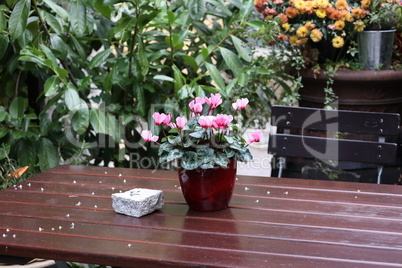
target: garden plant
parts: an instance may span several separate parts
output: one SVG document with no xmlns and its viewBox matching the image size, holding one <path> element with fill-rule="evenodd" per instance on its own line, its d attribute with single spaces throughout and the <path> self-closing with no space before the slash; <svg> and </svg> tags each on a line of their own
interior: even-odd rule
<svg viewBox="0 0 402 268">
<path fill-rule="evenodd" d="M 15 167 L 29 166 L 30 174 L 44 171 L 61 163 L 153 168 L 160 167 L 156 162 L 136 162 L 132 159 L 157 159 L 157 150 L 142 142 L 140 134 L 152 119 L 152 113 L 171 107 L 174 116 L 190 111 L 173 111 L 195 97 L 203 97 L 218 93 L 231 100 L 247 97 L 250 101 L 249 110 L 241 113 L 244 124 L 262 122 L 268 118 L 270 103 L 280 95 L 275 94 L 275 88 L 281 87 L 286 100 L 293 101 L 292 80 L 279 66 L 285 62 L 283 58 L 253 57 L 253 47 L 256 43 L 252 35 L 265 30 L 267 25 L 259 19 L 251 21 L 250 16 L 254 11 L 253 0 L 179 0 L 173 1 L 151 0 L 83 0 L 67 1 L 45 0 L 6 0 L 0 7 L 0 78 L 2 85 L 0 92 L 0 142 L 3 146 L 0 152 L 0 164 L 12 160 Z M 253 114 L 260 114 L 262 118 L 255 118 Z"/>
</svg>

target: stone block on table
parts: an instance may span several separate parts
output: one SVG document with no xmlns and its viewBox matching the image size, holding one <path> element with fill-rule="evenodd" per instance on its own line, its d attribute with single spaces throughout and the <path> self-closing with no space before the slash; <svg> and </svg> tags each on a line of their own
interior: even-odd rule
<svg viewBox="0 0 402 268">
<path fill-rule="evenodd" d="M 112 205 L 115 212 L 122 214 L 136 217 L 140 217 L 151 213 L 158 209 L 162 208 L 164 201 L 164 195 L 163 191 L 159 190 L 146 189 L 142 188 L 136 188 L 131 190 L 121 193 L 112 194 Z"/>
</svg>

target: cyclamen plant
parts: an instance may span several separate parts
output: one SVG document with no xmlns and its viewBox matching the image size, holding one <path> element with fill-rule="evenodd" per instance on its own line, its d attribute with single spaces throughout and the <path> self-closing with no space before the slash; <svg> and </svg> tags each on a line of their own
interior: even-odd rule
<svg viewBox="0 0 402 268">
<path fill-rule="evenodd" d="M 151 131 L 147 130 L 142 131 L 141 136 L 147 142 L 155 142 L 160 144 L 158 152 L 161 163 L 166 162 L 170 162 L 176 159 L 180 159 L 180 164 L 184 169 L 191 170 L 198 168 L 205 169 L 213 168 L 217 166 L 226 168 L 230 159 L 233 158 L 238 161 L 245 162 L 252 161 L 252 156 L 247 146 L 254 142 L 259 142 L 262 136 L 262 131 L 257 131 L 252 133 L 252 138 L 247 141 L 239 134 L 238 127 L 232 123 L 233 115 L 221 114 L 213 115 L 215 110 L 222 102 L 220 93 L 204 98 L 197 97 L 189 103 L 190 113 L 190 118 L 182 117 L 177 117 L 173 123 L 171 114 L 157 113 L 152 114 L 156 125 L 162 125 L 164 137 L 161 141 L 163 143 L 158 143 L 159 136 L 153 135 Z M 231 106 L 235 111 L 245 109 L 248 103 L 248 98 L 236 100 Z M 169 127 L 168 135 L 164 132 L 164 127 Z M 205 115 L 201 115 L 204 110 L 204 106 L 208 107 Z"/>
</svg>

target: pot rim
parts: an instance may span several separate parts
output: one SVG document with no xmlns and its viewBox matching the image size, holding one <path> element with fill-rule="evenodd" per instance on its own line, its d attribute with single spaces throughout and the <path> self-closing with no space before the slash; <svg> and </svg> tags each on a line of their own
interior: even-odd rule
<svg viewBox="0 0 402 268">
<path fill-rule="evenodd" d="M 335 75 L 333 79 L 341 81 L 383 81 L 390 80 L 402 80 L 402 71 L 396 70 L 338 70 Z M 316 79 L 324 79 L 326 80 L 330 77 L 322 72 L 318 73 L 314 73 L 311 69 L 305 69 L 300 71 L 300 75 L 305 78 Z"/>
</svg>

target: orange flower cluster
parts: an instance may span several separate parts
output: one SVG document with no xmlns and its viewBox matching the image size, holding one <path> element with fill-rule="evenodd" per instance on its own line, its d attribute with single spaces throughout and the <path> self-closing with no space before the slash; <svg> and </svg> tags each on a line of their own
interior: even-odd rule
<svg viewBox="0 0 402 268">
<path fill-rule="evenodd" d="M 336 48 L 342 48 L 346 42 L 346 39 L 352 37 L 356 32 L 364 30 L 365 26 L 363 20 L 369 12 L 368 10 L 371 4 L 371 0 L 297 0 L 255 0 L 254 3 L 258 12 L 262 13 L 266 19 L 273 19 L 277 20 L 282 29 L 282 33 L 276 37 L 278 41 L 284 41 L 288 40 L 291 45 L 300 45 L 305 44 L 309 39 L 313 42 L 319 42 L 324 39 L 332 41 L 332 45 Z"/>
</svg>

